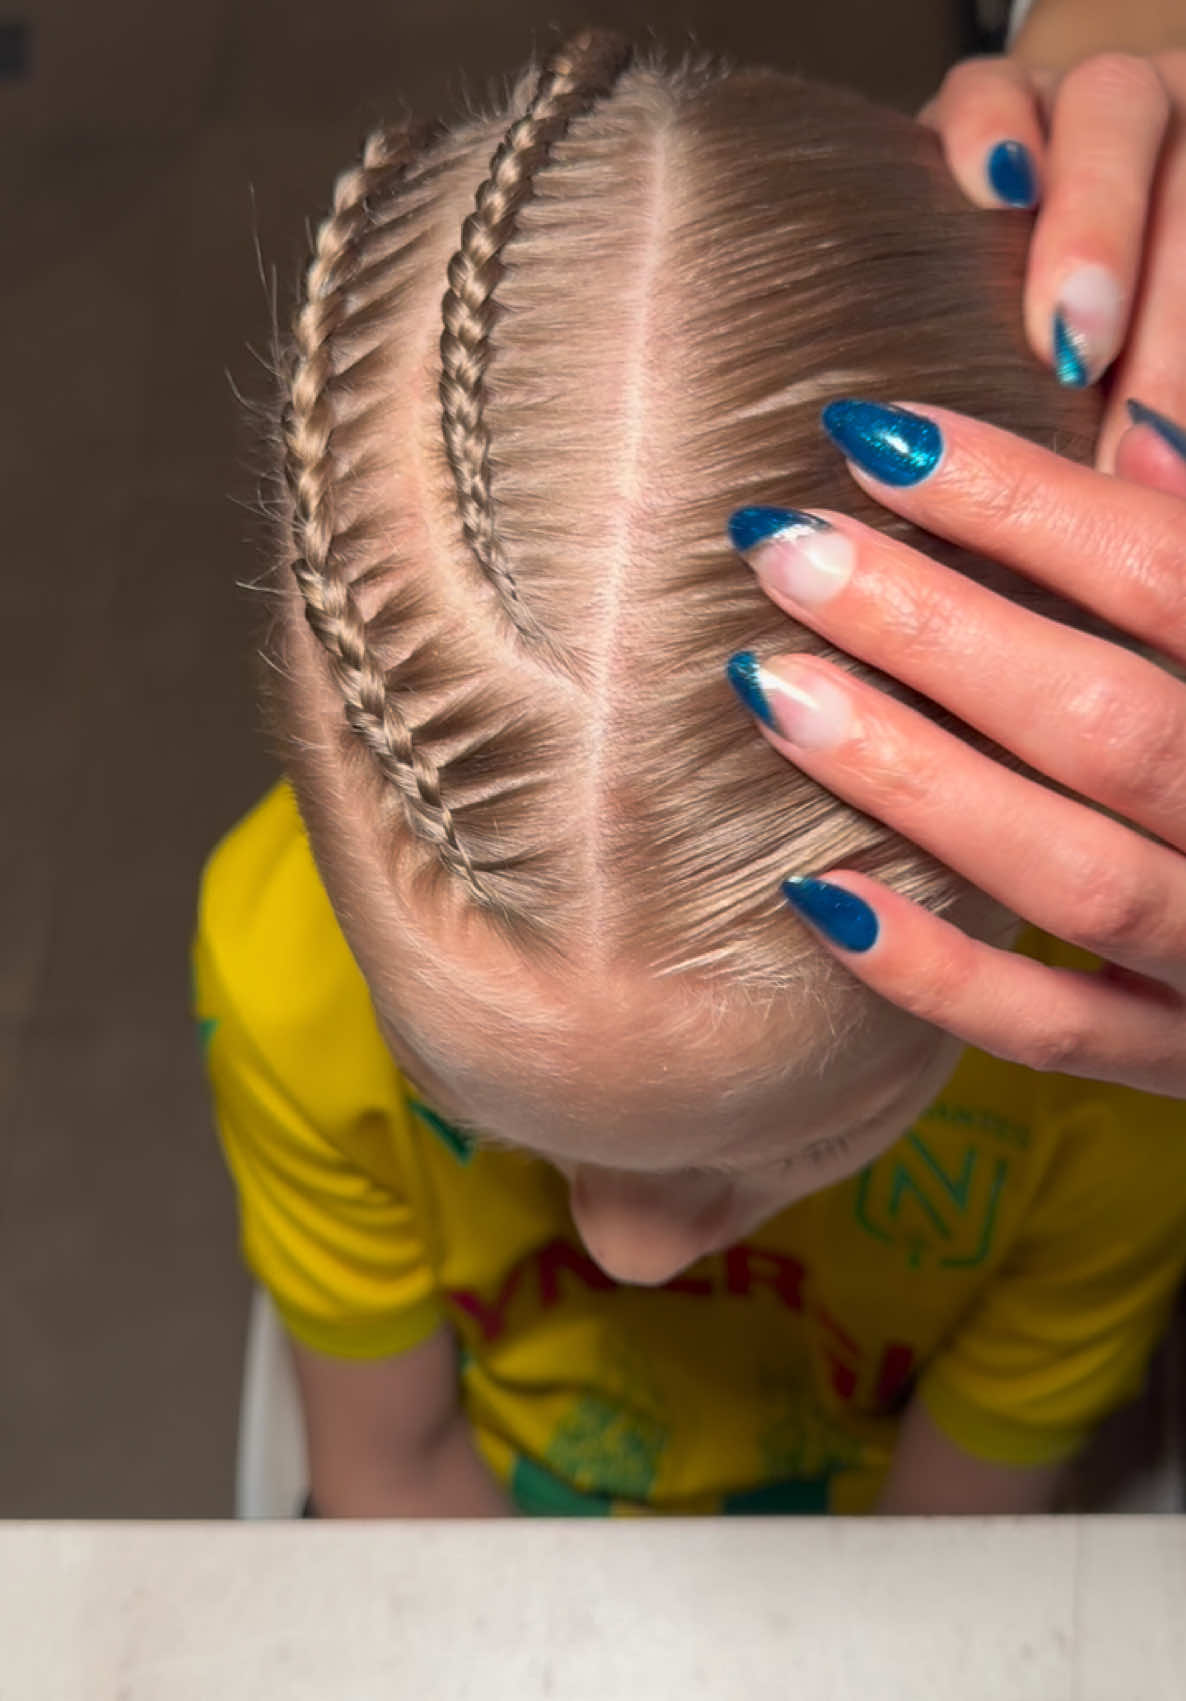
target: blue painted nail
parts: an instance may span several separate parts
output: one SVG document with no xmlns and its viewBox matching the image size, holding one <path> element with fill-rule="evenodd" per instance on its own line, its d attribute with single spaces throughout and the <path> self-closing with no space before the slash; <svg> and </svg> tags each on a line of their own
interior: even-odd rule
<svg viewBox="0 0 1186 1701">
<path fill-rule="evenodd" d="M 817 879 L 806 877 L 793 877 L 783 881 L 782 892 L 788 903 L 832 942 L 849 951 L 864 952 L 872 946 L 878 937 L 879 926 L 876 914 L 866 902 L 846 890 Z"/>
<path fill-rule="evenodd" d="M 741 701 L 752 714 L 770 728 L 777 731 L 777 725 L 760 680 L 760 665 L 757 658 L 751 651 L 736 652 L 729 660 L 726 667 L 726 673 L 730 683 Z"/>
<path fill-rule="evenodd" d="M 1032 155 L 1024 145 L 1016 141 L 1008 140 L 997 144 L 988 154 L 986 171 L 990 186 L 999 199 L 1009 206 L 1027 208 L 1034 206 L 1037 199 L 1037 181 Z"/>
<path fill-rule="evenodd" d="M 1129 398 L 1126 403 L 1127 410 L 1133 423 L 1137 425 L 1147 425 L 1184 459 L 1186 459 L 1186 429 L 1180 425 L 1134 398 Z"/>
<path fill-rule="evenodd" d="M 1083 357 L 1082 341 L 1068 324 L 1063 314 L 1056 310 L 1053 323 L 1053 342 L 1055 374 L 1059 382 L 1070 387 L 1085 387 L 1089 381 L 1089 372 Z"/>
<path fill-rule="evenodd" d="M 943 440 L 938 427 L 932 420 L 899 407 L 846 398 L 827 404 L 820 417 L 826 432 L 846 456 L 871 475 L 889 485 L 901 487 L 917 484 L 935 470 L 943 451 Z"/>
<path fill-rule="evenodd" d="M 830 529 L 825 521 L 813 515 L 794 509 L 754 506 L 737 509 L 728 520 L 728 532 L 733 548 L 743 554 L 765 541 L 793 530 L 826 531 Z"/>
</svg>

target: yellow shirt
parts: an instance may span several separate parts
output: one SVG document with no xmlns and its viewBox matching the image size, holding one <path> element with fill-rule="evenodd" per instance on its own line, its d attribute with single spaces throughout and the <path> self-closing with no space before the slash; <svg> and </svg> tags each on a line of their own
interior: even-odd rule
<svg viewBox="0 0 1186 1701">
<path fill-rule="evenodd" d="M 656 1290 L 617 1286 L 591 1261 L 573 1230 L 564 1181 L 542 1161 L 501 1150 L 474 1150 L 417 1098 L 383 1046 L 365 985 L 328 904 L 289 788 L 278 785 L 219 845 L 204 874 L 195 952 L 196 999 L 222 1143 L 238 1192 L 244 1257 L 296 1338 L 323 1353 L 372 1358 L 406 1351 L 448 1321 L 462 1343 L 463 1400 L 482 1453 L 525 1512 L 858 1512 L 871 1508 L 890 1458 L 901 1410 L 917 1390 L 937 1425 L 965 1451 L 1002 1464 L 1033 1465 L 1069 1457 L 1106 1413 L 1138 1392 L 1186 1264 L 1186 1117 L 1178 1101 L 1021 1068 L 968 1048 L 942 1094 L 885 1154 L 856 1175 L 788 1208 L 740 1243 Z M 1042 960 L 1089 967 L 1095 960 L 1032 930 L 1019 947 Z"/>
</svg>

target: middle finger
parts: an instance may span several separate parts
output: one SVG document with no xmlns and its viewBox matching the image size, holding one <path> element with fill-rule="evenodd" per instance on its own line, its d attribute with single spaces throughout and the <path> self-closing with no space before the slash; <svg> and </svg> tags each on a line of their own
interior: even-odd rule
<svg viewBox="0 0 1186 1701">
<path fill-rule="evenodd" d="M 773 601 L 835 645 L 919 691 L 1065 787 L 1186 851 L 1186 685 L 1122 647 L 1028 610 L 843 514 L 745 509 L 731 521 L 731 535 Z"/>
</svg>

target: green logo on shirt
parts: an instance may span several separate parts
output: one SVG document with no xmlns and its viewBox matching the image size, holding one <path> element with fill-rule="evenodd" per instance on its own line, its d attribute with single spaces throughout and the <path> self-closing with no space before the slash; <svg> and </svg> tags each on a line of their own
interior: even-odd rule
<svg viewBox="0 0 1186 1701">
<path fill-rule="evenodd" d="M 988 1154 L 975 1144 L 967 1145 L 957 1166 L 949 1168 L 915 1130 L 860 1175 L 854 1214 L 859 1225 L 874 1238 L 905 1251 L 910 1269 L 917 1269 L 929 1258 L 936 1267 L 969 1269 L 984 1263 L 990 1253 L 1001 1193 L 1008 1170 L 1008 1158 Z"/>
<path fill-rule="evenodd" d="M 588 1395 L 578 1400 L 553 1432 L 545 1457 L 547 1465 L 579 1492 L 644 1502 L 652 1488 L 667 1435 L 662 1425 L 646 1414 L 596 1395 Z"/>
</svg>

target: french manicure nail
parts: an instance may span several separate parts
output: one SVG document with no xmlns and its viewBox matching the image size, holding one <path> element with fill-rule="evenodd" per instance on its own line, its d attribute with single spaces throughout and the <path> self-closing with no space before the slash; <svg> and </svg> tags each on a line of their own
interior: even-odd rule
<svg viewBox="0 0 1186 1701">
<path fill-rule="evenodd" d="M 1129 398 L 1126 403 L 1127 410 L 1134 425 L 1146 425 L 1159 435 L 1180 456 L 1186 460 L 1186 428 L 1134 398 Z"/>
<path fill-rule="evenodd" d="M 1095 380 L 1110 363 L 1116 353 L 1122 324 L 1123 295 L 1119 283 L 1105 267 L 1093 264 L 1080 267 L 1064 281 L 1055 307 L 1052 337 L 1055 373 L 1062 384 L 1081 388 Z"/>
<path fill-rule="evenodd" d="M 727 675 L 741 701 L 757 718 L 786 741 L 804 750 L 828 750 L 840 744 L 848 733 L 853 718 L 849 696 L 820 674 L 796 665 L 793 661 L 784 661 L 778 671 L 763 665 L 751 651 L 737 653 L 727 662 Z"/>
<path fill-rule="evenodd" d="M 831 599 L 849 582 L 857 554 L 851 540 L 824 519 L 801 510 L 764 507 L 740 509 L 729 518 L 729 537 L 764 585 L 804 608 L 818 607 Z"/>
<path fill-rule="evenodd" d="M 736 652 L 729 660 L 726 666 L 726 676 L 741 702 L 755 717 L 772 730 L 778 729 L 763 683 L 763 672 L 756 656 L 751 651 Z"/>
<path fill-rule="evenodd" d="M 810 877 L 793 877 L 783 881 L 782 890 L 787 902 L 831 941 L 845 949 L 855 952 L 867 951 L 875 942 L 879 932 L 879 923 L 875 912 L 864 900 L 838 886 Z"/>
<path fill-rule="evenodd" d="M 847 398 L 827 404 L 820 415 L 825 431 L 847 457 L 872 476 L 889 485 L 901 487 L 918 484 L 936 469 L 943 452 L 943 438 L 935 421 L 900 407 Z"/>
<path fill-rule="evenodd" d="M 990 152 L 986 164 L 986 175 L 992 191 L 1005 204 L 1014 207 L 1029 208 L 1035 205 L 1037 198 L 1037 179 L 1032 155 L 1025 145 L 1012 139 L 998 143 Z"/>
</svg>

